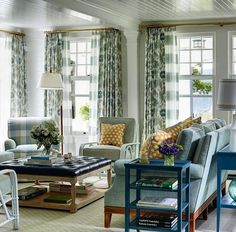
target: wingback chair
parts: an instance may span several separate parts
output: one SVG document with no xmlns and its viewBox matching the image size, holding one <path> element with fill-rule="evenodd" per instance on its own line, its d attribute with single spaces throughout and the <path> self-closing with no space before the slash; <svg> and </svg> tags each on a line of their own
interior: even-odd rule
<svg viewBox="0 0 236 232">
<path fill-rule="evenodd" d="M 98 131 L 99 142 L 96 142 L 81 144 L 79 152 L 80 157 L 81 156 L 104 157 L 112 160 L 113 161 L 120 159 L 132 158 L 136 158 L 137 154 L 138 154 L 137 150 L 139 145 L 140 144 L 136 142 L 136 123 L 134 118 L 114 117 L 100 117 L 99 120 L 99 133 Z M 101 144 L 101 134 L 102 130 L 101 128 L 103 124 L 115 125 L 120 124 L 125 125 L 123 141 L 123 144 L 120 146 L 116 146 L 112 144 Z"/>
<path fill-rule="evenodd" d="M 5 147 L 5 151 L 13 152 L 14 154 L 14 158 L 18 158 L 25 157 L 29 155 L 35 155 L 41 153 L 43 148 L 37 149 L 37 146 L 34 139 L 31 137 L 30 132 L 33 126 L 36 125 L 40 124 L 43 122 L 48 121 L 52 118 L 46 117 L 21 117 L 17 118 L 12 118 L 8 120 L 8 139 L 4 142 Z"/>
</svg>

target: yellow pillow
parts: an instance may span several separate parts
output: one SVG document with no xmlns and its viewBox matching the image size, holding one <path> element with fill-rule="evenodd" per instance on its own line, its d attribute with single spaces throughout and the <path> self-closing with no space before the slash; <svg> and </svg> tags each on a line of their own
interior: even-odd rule
<svg viewBox="0 0 236 232">
<path fill-rule="evenodd" d="M 172 141 L 171 134 L 161 130 L 149 136 L 145 141 L 141 147 L 140 151 L 141 157 L 141 159 L 149 158 L 150 159 L 158 159 L 163 158 L 163 155 L 157 150 L 159 145 L 163 142 L 166 141 Z"/>
<path fill-rule="evenodd" d="M 103 145 L 111 145 L 118 146 L 120 147 L 124 142 L 124 134 L 126 125 L 124 124 L 106 124 L 102 123 L 101 125 L 101 129 L 100 144 Z"/>
<path fill-rule="evenodd" d="M 188 121 L 184 122 L 183 123 L 183 129 L 186 128 L 190 127 L 192 124 L 196 123 L 200 124 L 201 122 L 201 117 L 196 117 L 198 118 L 194 118 Z"/>
<path fill-rule="evenodd" d="M 169 133 L 170 134 L 172 139 L 173 139 L 173 143 L 174 142 L 176 141 L 179 134 L 183 128 L 183 124 L 182 123 L 178 123 L 178 124 L 172 126 L 165 129 L 164 130 L 164 131 Z"/>
</svg>

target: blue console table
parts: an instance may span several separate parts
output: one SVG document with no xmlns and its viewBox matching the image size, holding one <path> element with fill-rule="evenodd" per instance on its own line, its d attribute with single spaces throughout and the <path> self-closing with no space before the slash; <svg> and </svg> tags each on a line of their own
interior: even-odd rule
<svg viewBox="0 0 236 232">
<path fill-rule="evenodd" d="M 230 152 L 229 150 L 229 146 L 227 146 L 218 152 L 217 153 L 217 219 L 216 217 L 217 226 L 216 231 L 219 232 L 220 232 L 220 214 L 221 208 L 236 208 L 236 202 L 234 202 L 231 198 L 228 193 L 224 196 L 222 198 L 221 185 L 221 174 L 222 170 L 236 170 L 236 152 Z"/>
<path fill-rule="evenodd" d="M 190 161 L 185 160 L 181 160 L 175 161 L 175 166 L 164 166 L 163 160 L 151 160 L 149 164 L 143 164 L 139 163 L 139 158 L 133 161 L 125 164 L 125 232 L 129 232 L 130 228 L 138 231 L 142 230 L 147 231 L 162 231 L 168 232 L 175 231 L 179 232 L 185 230 L 186 232 L 189 231 L 189 219 L 190 217 L 189 200 L 190 170 Z M 146 190 L 157 191 L 167 191 L 176 192 L 178 201 L 177 209 L 168 209 L 139 206 L 136 205 L 137 201 L 140 200 L 141 192 Z M 153 172 L 158 172 L 162 171 L 164 176 L 164 172 L 171 172 L 175 173 L 178 180 L 178 187 L 175 189 L 167 189 L 155 187 L 146 187 L 136 186 L 136 182 L 142 177 L 142 173 L 146 171 L 145 170 L 150 172 L 151 169 Z M 177 214 L 178 218 L 178 222 L 173 228 L 149 227 L 138 226 L 137 219 L 141 216 L 141 211 L 157 211 L 165 213 L 169 212 Z M 130 190 L 135 188 L 136 194 L 136 199 L 132 202 L 130 202 Z M 131 183 L 130 178 L 130 174 L 131 170 L 136 171 L 136 181 L 133 183 Z M 132 221 L 130 221 L 130 210 L 136 210 L 136 218 Z M 182 215 L 183 211 L 185 214 L 185 220 L 183 220 Z M 185 191 L 185 198 L 184 200 L 183 193 Z"/>
</svg>

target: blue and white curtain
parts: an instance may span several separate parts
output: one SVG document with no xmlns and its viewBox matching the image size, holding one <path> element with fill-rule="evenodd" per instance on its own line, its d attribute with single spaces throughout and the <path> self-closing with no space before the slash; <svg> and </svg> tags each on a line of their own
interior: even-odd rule
<svg viewBox="0 0 236 232">
<path fill-rule="evenodd" d="M 26 47 L 25 40 L 24 36 L 20 35 L 14 35 L 12 36 L 11 47 L 11 117 L 20 117 L 27 116 L 27 86 L 26 65 Z"/>
<path fill-rule="evenodd" d="M 71 152 L 73 148 L 72 125 L 72 113 L 71 92 L 70 59 L 70 52 L 69 54 L 70 45 L 67 34 L 57 33 L 50 33 L 46 35 L 45 60 L 45 72 L 57 72 L 62 75 L 63 83 L 63 91 L 59 90 L 46 90 L 45 93 L 44 105 L 45 107 L 45 116 L 50 116 L 54 118 L 60 125 L 61 111 L 61 105 L 63 110 L 63 135 L 64 153 Z"/>
<path fill-rule="evenodd" d="M 150 134 L 169 125 L 177 119 L 178 111 L 178 84 L 177 61 L 175 28 L 148 28 L 145 32 L 145 74 L 144 105 L 144 109 L 143 140 Z"/>
</svg>

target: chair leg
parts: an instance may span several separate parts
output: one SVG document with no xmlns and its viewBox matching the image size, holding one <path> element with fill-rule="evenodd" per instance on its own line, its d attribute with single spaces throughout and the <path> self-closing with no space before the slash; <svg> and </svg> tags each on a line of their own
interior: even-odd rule
<svg viewBox="0 0 236 232">
<path fill-rule="evenodd" d="M 191 215 L 190 222 L 190 232 L 195 232 L 195 220 L 196 220 L 193 215 L 192 217 Z"/>
<path fill-rule="evenodd" d="M 105 228 L 109 228 L 111 223 L 112 213 L 108 212 L 105 212 L 104 215 L 104 226 Z"/>
</svg>

